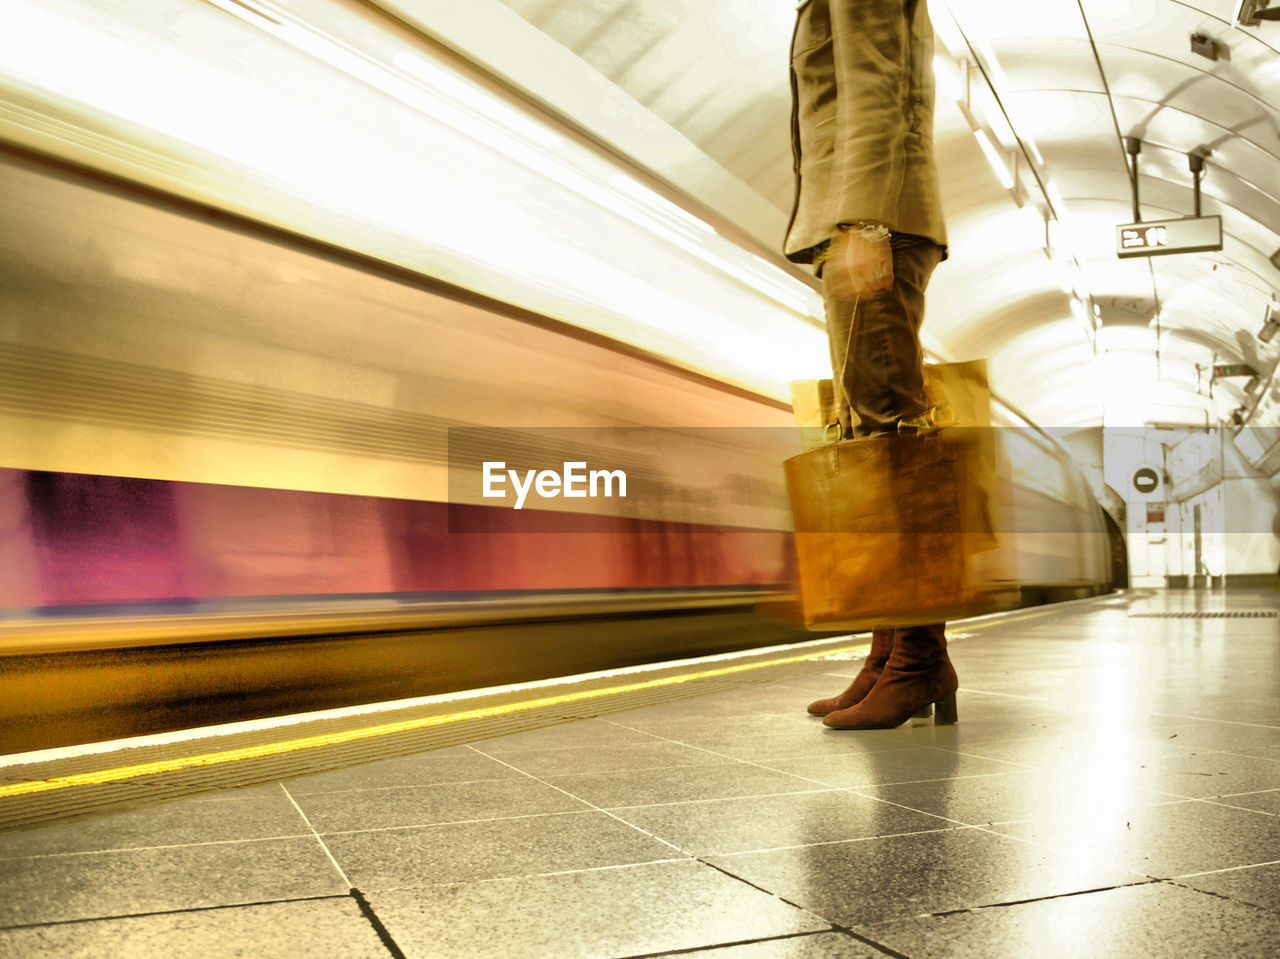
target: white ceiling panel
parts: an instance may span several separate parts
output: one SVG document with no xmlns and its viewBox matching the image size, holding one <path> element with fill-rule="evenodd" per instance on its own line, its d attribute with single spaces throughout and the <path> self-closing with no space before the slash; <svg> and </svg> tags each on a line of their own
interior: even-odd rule
<svg viewBox="0 0 1280 959">
<path fill-rule="evenodd" d="M 1085 24 L 1076 0 L 1041 0 L 1031 9 L 1021 0 L 934 0 L 928 5 L 934 20 L 939 20 L 948 9 L 970 42 L 988 43 L 994 45 L 1015 41 L 1022 44 L 1038 42 L 1047 38 L 1081 40 L 1087 37 Z"/>
<path fill-rule="evenodd" d="M 1009 82 L 1008 90 L 1012 92 L 1073 90 L 1104 94 L 1105 87 L 1090 48 L 1079 41 L 1047 37 L 1032 42 L 1018 41 L 991 44 L 990 48 Z"/>
</svg>

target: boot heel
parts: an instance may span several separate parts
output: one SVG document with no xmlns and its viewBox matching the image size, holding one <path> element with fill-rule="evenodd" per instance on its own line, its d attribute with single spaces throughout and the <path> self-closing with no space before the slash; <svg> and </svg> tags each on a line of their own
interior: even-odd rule
<svg viewBox="0 0 1280 959">
<path fill-rule="evenodd" d="M 945 725 L 956 724 L 958 720 L 956 697 L 954 693 L 937 702 L 934 720 L 934 725 Z"/>
<path fill-rule="evenodd" d="M 910 719 L 910 725 L 913 727 L 927 725 L 932 713 L 932 704 L 926 704 L 915 712 Z"/>
</svg>

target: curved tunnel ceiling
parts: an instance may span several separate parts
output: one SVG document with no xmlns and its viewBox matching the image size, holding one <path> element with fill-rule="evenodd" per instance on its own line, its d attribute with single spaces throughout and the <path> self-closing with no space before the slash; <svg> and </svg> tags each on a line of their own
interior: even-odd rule
<svg viewBox="0 0 1280 959">
<path fill-rule="evenodd" d="M 1280 23 L 1236 24 L 1241 0 L 1046 0 L 1031 6 L 1006 0 L 929 0 L 938 38 L 939 108 L 935 132 L 952 252 L 932 284 L 925 342 L 942 358 L 988 357 L 995 388 L 1044 426 L 1230 423 L 1233 416 L 1256 425 L 1280 423 L 1280 382 L 1271 383 L 1280 354 L 1280 337 L 1266 344 L 1256 337 L 1280 287 Z M 762 219 L 756 209 L 744 229 L 778 246 L 792 198 L 787 57 L 795 5 L 781 0 L 500 0 L 513 13 L 716 162 L 725 180 L 743 183 L 772 211 Z M 1131 174 L 1121 137 L 1141 138 L 1137 179 L 1143 220 L 1190 216 L 1194 204 L 1187 153 L 1206 153 L 1201 212 L 1223 217 L 1222 251 L 1120 260 L 1115 256 L 1115 226 L 1132 221 Z M 1003 187 L 973 135 L 975 125 L 991 136 L 1016 183 Z M 1246 364 L 1258 372 L 1259 382 L 1245 389 L 1248 377 L 1212 378 L 1214 364 Z M 1217 60 L 1192 52 L 1192 34 L 1214 41 Z M 383 5 L 428 14 L 429 0 L 401 0 Z M 494 1 L 467 7 L 477 24 L 497 7 Z"/>
</svg>

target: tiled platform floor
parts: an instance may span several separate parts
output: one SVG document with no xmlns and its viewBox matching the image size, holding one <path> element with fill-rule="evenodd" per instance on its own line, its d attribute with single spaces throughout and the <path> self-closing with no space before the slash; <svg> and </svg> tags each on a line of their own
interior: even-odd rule
<svg viewBox="0 0 1280 959">
<path fill-rule="evenodd" d="M 827 959 L 831 957 L 1272 957 L 1280 954 L 1280 619 L 1158 619 L 1131 615 L 1174 609 L 1278 609 L 1280 593 L 1168 592 L 1079 604 L 955 630 L 952 654 L 962 681 L 959 726 L 835 732 L 802 712 L 807 700 L 842 688 L 859 664 L 833 661 L 830 673 L 599 717 L 267 786 L 210 794 L 0 837 L 0 955 L 76 957 L 624 957 L 678 954 L 708 959 Z"/>
</svg>

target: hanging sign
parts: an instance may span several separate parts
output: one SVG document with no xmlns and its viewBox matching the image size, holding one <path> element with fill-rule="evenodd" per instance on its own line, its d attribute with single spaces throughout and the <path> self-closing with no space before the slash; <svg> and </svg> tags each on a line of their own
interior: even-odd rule
<svg viewBox="0 0 1280 959">
<path fill-rule="evenodd" d="M 1221 216 L 1191 217 L 1120 225 L 1116 227 L 1117 257 L 1122 258 L 1220 250 L 1223 245 Z"/>
<path fill-rule="evenodd" d="M 1217 364 L 1213 366 L 1213 378 L 1235 377 L 1239 376 L 1246 377 L 1252 377 L 1257 375 L 1257 371 L 1253 367 L 1243 364 Z"/>
</svg>

